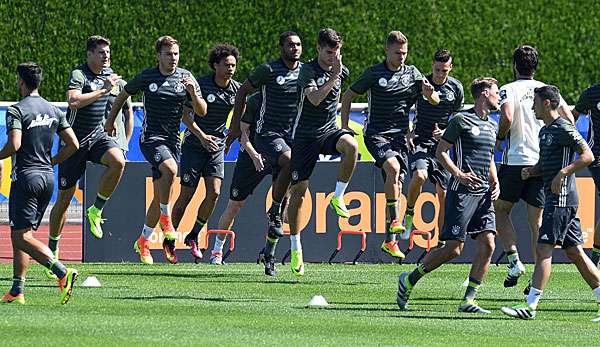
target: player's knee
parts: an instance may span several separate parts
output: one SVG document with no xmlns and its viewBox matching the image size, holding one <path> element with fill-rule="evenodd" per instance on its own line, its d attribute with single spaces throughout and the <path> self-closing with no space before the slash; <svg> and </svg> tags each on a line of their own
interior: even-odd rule
<svg viewBox="0 0 600 347">
<path fill-rule="evenodd" d="M 207 189 L 206 193 L 205 198 L 213 202 L 216 202 L 220 195 L 220 191 L 217 189 Z"/>
<path fill-rule="evenodd" d="M 418 183 L 422 184 L 428 179 L 428 175 L 426 170 L 416 170 L 414 175 L 415 179 Z"/>
<path fill-rule="evenodd" d="M 348 156 L 356 157 L 358 153 L 358 145 L 354 138 L 350 138 L 349 140 L 345 142 L 344 149 L 344 154 Z"/>
<path fill-rule="evenodd" d="M 233 200 L 229 200 L 228 206 L 227 209 L 231 212 L 235 214 L 237 214 L 241 209 L 244 206 L 245 200 L 239 201 Z"/>
<path fill-rule="evenodd" d="M 164 164 L 167 162 L 164 162 L 160 167 L 159 169 L 161 174 L 161 178 L 172 180 L 175 176 L 177 172 L 177 168 L 175 164 L 171 165 L 172 164 Z"/>
<path fill-rule="evenodd" d="M 567 256 L 573 263 L 577 263 L 578 262 L 582 259 L 583 255 L 583 253 L 582 249 L 578 246 L 574 246 L 565 249 L 565 252 Z"/>
<path fill-rule="evenodd" d="M 513 204 L 509 202 L 502 200 L 497 199 L 499 200 L 494 201 L 494 206 L 496 214 L 508 215 L 511 212 Z"/>
<path fill-rule="evenodd" d="M 383 167 L 383 170 L 386 176 L 387 177 L 391 178 L 397 181 L 400 175 L 400 165 L 396 159 L 392 158 L 387 161 L 386 162 Z"/>
</svg>

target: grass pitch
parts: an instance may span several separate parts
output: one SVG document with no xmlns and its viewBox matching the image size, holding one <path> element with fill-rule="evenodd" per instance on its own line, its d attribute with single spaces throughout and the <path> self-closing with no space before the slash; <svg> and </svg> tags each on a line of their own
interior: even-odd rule
<svg viewBox="0 0 600 347">
<path fill-rule="evenodd" d="M 306 275 L 298 280 L 290 273 L 289 266 L 280 266 L 277 278 L 265 278 L 262 266 L 251 264 L 235 264 L 218 267 L 192 264 L 143 266 L 136 264 L 76 264 L 80 274 L 79 285 L 88 276 L 96 276 L 102 284 L 101 288 L 76 288 L 71 302 L 65 306 L 58 305 L 59 294 L 53 282 L 45 278 L 39 265 L 31 266 L 26 284 L 26 305 L 0 305 L 0 344 L 17 346 L 30 345 L 226 345 L 252 346 L 257 345 L 294 346 L 363 345 L 464 346 L 533 346 L 554 345 L 587 346 L 600 344 L 600 323 L 589 322 L 595 315 L 597 306 L 594 296 L 572 265 L 555 265 L 551 281 L 542 298 L 537 318 L 531 321 L 511 320 L 499 312 L 501 306 L 519 303 L 523 297 L 521 292 L 527 280 L 522 279 L 516 288 L 506 289 L 501 286 L 506 272 L 504 267 L 493 267 L 478 294 L 478 301 L 482 307 L 492 310 L 492 314 L 485 316 L 461 313 L 456 311 L 465 289 L 462 285 L 468 273 L 468 265 L 447 265 L 423 278 L 412 293 L 409 310 L 399 311 L 395 302 L 398 272 L 413 269 L 412 265 L 341 265 L 307 264 Z M 9 289 L 12 276 L 10 264 L 1 264 L 0 269 L 0 284 L 4 292 Z M 304 306 L 316 294 L 323 295 L 331 305 L 324 309 L 309 309 Z"/>
</svg>

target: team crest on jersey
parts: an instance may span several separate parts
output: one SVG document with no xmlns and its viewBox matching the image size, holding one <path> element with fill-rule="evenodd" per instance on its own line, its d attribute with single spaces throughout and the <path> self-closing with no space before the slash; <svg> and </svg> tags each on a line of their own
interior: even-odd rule
<svg viewBox="0 0 600 347">
<path fill-rule="evenodd" d="M 471 130 L 472 135 L 477 136 L 479 136 L 481 132 L 481 129 L 477 126 L 472 126 L 470 132 Z"/>
<path fill-rule="evenodd" d="M 553 138 L 552 134 L 545 134 L 542 139 L 546 145 L 546 146 L 550 146 L 552 144 Z"/>
<path fill-rule="evenodd" d="M 319 77 L 317 80 L 317 84 L 319 87 L 323 85 L 325 82 L 325 78 L 323 77 Z"/>
<path fill-rule="evenodd" d="M 382 149 L 381 148 L 378 152 L 378 156 L 381 158 L 383 158 L 385 155 L 385 151 Z"/>
<path fill-rule="evenodd" d="M 342 83 L 340 79 L 337 79 L 335 82 L 335 86 L 336 88 L 340 88 L 341 87 L 341 83 Z"/>
<path fill-rule="evenodd" d="M 458 236 L 461 230 L 461 227 L 458 225 L 454 225 L 451 230 L 452 234 L 456 236 L 457 234 Z"/>
<path fill-rule="evenodd" d="M 239 194 L 239 192 L 237 188 L 233 188 L 231 193 L 233 197 L 237 197 Z"/>
<path fill-rule="evenodd" d="M 384 77 L 380 78 L 378 82 L 381 87 L 386 87 L 388 85 L 388 81 L 384 78 L 382 78 Z"/>
<path fill-rule="evenodd" d="M 284 84 L 286 79 L 285 78 L 284 76 L 277 76 L 276 78 L 276 82 L 278 85 L 282 85 Z"/>
<path fill-rule="evenodd" d="M 405 74 L 400 77 L 400 83 L 402 86 L 406 86 L 409 85 L 412 79 L 411 80 L 411 75 Z"/>
<path fill-rule="evenodd" d="M 174 88 L 175 92 L 179 93 L 183 92 L 185 88 L 183 84 L 184 83 L 178 83 L 176 84 L 175 84 Z"/>
<path fill-rule="evenodd" d="M 162 158 L 161 154 L 159 153 L 161 152 L 156 152 L 154 156 L 154 158 L 155 162 L 159 162 Z"/>
<path fill-rule="evenodd" d="M 156 83 L 151 83 L 149 86 L 149 90 L 152 92 L 156 92 L 158 89 L 158 87 Z"/>
<path fill-rule="evenodd" d="M 211 103 L 213 103 L 216 99 L 215 95 L 211 94 L 210 93 L 207 97 L 207 101 Z"/>
<path fill-rule="evenodd" d="M 184 173 L 183 180 L 183 181 L 187 183 L 188 182 L 190 181 L 190 176 L 187 172 L 185 175 Z"/>
<path fill-rule="evenodd" d="M 596 106 L 599 111 L 600 109 L 600 102 L 598 102 Z"/>
<path fill-rule="evenodd" d="M 297 171 L 293 171 L 292 174 L 292 179 L 294 180 L 298 180 L 298 178 L 299 176 Z"/>
<path fill-rule="evenodd" d="M 67 182 L 66 178 L 62 177 L 60 179 L 60 183 L 61 187 L 66 187 L 67 183 Z"/>
<path fill-rule="evenodd" d="M 282 145 L 278 143 L 277 145 L 276 143 L 275 149 L 278 153 L 279 152 L 282 150 Z"/>
<path fill-rule="evenodd" d="M 235 104 L 235 96 L 231 96 L 230 99 L 230 104 L 233 104 L 231 105 Z"/>
<path fill-rule="evenodd" d="M 454 101 L 455 100 L 455 96 L 454 92 L 450 91 L 448 91 L 448 93 L 446 95 L 446 100 L 450 102 Z"/>
</svg>

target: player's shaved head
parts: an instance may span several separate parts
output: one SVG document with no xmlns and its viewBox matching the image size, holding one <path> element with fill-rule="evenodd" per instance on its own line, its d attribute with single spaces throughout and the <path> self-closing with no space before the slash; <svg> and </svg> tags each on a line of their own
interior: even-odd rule
<svg viewBox="0 0 600 347">
<path fill-rule="evenodd" d="M 38 89 L 40 84 L 42 80 L 42 69 L 37 63 L 29 61 L 30 62 L 25 62 L 17 65 L 17 72 L 20 79 L 24 82 L 26 86 L 29 90 L 33 90 Z"/>
</svg>

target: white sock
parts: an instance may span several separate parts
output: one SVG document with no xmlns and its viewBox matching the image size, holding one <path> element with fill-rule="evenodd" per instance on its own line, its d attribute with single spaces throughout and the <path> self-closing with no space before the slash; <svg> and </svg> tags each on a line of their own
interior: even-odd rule
<svg viewBox="0 0 600 347">
<path fill-rule="evenodd" d="M 338 198 L 343 197 L 343 196 L 348 185 L 348 182 L 344 182 L 338 181 L 336 183 L 335 193 L 334 191 L 334 197 Z"/>
<path fill-rule="evenodd" d="M 527 297 L 527 302 L 528 306 L 529 306 L 535 310 L 536 309 L 543 291 L 533 287 L 531 287 L 529 293 Z"/>
<path fill-rule="evenodd" d="M 160 203 L 160 210 L 162 215 L 170 216 L 169 215 L 169 204 L 164 204 Z"/>
<path fill-rule="evenodd" d="M 149 240 L 150 237 L 154 230 L 154 228 L 152 228 L 146 225 L 144 225 L 143 229 L 141 233 L 141 235 L 145 238 L 143 239 Z"/>
<path fill-rule="evenodd" d="M 593 291 L 596 296 L 599 303 L 600 303 L 600 287 L 596 287 L 598 288 L 593 289 Z"/>
<path fill-rule="evenodd" d="M 291 246 L 291 250 L 294 251 L 302 251 L 301 241 L 300 238 L 300 234 L 296 234 L 298 235 L 290 235 Z"/>
<path fill-rule="evenodd" d="M 223 247 L 226 240 L 226 239 L 221 240 L 219 237 L 216 237 L 212 252 L 221 253 L 222 253 Z"/>
</svg>

